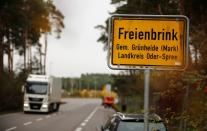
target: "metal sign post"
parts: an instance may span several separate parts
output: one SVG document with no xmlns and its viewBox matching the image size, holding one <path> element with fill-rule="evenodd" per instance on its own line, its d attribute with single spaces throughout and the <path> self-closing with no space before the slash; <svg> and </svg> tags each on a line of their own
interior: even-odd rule
<svg viewBox="0 0 207 131">
<path fill-rule="evenodd" d="M 149 131 L 149 121 L 148 116 L 149 118 L 148 114 L 149 116 L 149 90 L 150 76 L 150 69 L 145 69 L 144 72 L 144 131 Z"/>
</svg>

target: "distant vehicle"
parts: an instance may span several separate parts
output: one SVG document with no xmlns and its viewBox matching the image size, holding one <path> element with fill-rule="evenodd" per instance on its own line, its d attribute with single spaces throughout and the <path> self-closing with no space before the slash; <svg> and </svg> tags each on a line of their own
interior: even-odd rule
<svg viewBox="0 0 207 131">
<path fill-rule="evenodd" d="M 110 84 L 106 84 L 105 86 L 104 84 L 102 91 L 101 90 L 102 100 L 102 105 L 104 105 L 104 107 L 112 107 L 115 103 L 116 105 L 117 94 L 113 91 L 111 89 L 111 85 Z"/>
<path fill-rule="evenodd" d="M 110 118 L 104 126 L 102 126 L 100 130 L 103 131 L 143 131 L 144 129 L 144 115 L 142 114 L 128 114 L 116 113 Z M 167 131 L 167 129 L 163 122 L 159 116 L 155 114 L 151 114 L 153 115 L 149 115 L 149 131 Z"/>
<path fill-rule="evenodd" d="M 114 96 L 104 96 L 103 99 L 103 105 L 106 107 L 112 107 L 115 102 L 115 100 Z"/>
<path fill-rule="evenodd" d="M 23 111 L 26 112 L 47 112 L 58 111 L 61 99 L 61 79 L 56 78 L 54 77 L 43 75 L 29 75 L 24 86 L 23 85 L 24 97 Z"/>
</svg>

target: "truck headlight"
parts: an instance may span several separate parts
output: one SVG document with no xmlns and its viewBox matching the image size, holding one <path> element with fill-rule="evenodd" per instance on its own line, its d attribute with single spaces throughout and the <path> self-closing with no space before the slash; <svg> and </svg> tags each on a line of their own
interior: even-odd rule
<svg viewBox="0 0 207 131">
<path fill-rule="evenodd" d="M 24 107 L 29 107 L 29 104 L 28 103 L 24 103 Z"/>
<path fill-rule="evenodd" d="M 43 108 L 48 108 L 48 105 L 47 104 L 43 104 L 42 107 Z"/>
</svg>

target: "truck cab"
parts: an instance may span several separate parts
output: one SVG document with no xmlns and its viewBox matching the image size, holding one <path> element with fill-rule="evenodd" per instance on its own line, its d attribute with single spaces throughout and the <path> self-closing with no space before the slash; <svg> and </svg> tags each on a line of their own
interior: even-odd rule
<svg viewBox="0 0 207 131">
<path fill-rule="evenodd" d="M 60 108 L 59 107 L 61 96 L 61 81 L 58 82 L 58 81 L 51 77 L 44 75 L 29 75 L 29 76 L 24 86 L 24 98 L 23 111 L 26 112 L 47 112 L 56 111 Z"/>
</svg>

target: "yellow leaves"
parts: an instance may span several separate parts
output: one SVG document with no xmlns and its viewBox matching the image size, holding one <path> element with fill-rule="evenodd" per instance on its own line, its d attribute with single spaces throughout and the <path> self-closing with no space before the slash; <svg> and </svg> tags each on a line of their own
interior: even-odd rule
<svg viewBox="0 0 207 131">
<path fill-rule="evenodd" d="M 100 91 L 93 90 L 89 90 L 85 89 L 81 91 L 80 92 L 80 96 L 82 97 L 91 98 L 100 97 Z"/>
<path fill-rule="evenodd" d="M 100 93 L 102 97 L 107 96 L 111 96 L 115 98 L 117 97 L 117 93 L 116 93 L 112 91 L 108 91 L 105 86 L 104 88 L 103 86 L 103 89 Z"/>
</svg>

